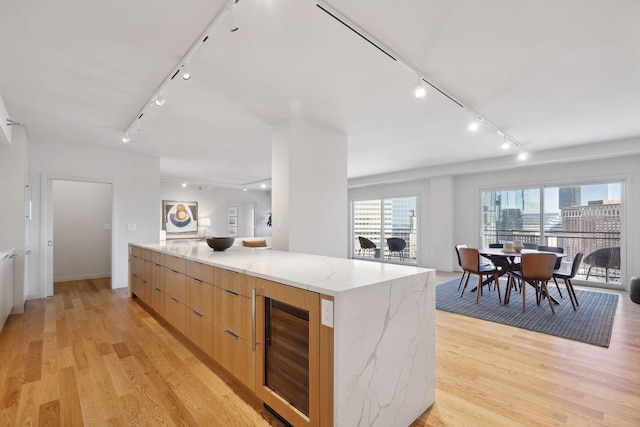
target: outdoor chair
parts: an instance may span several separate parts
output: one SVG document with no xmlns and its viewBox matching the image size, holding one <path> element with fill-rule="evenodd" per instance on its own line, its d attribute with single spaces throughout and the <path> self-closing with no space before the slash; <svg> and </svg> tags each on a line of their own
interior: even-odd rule
<svg viewBox="0 0 640 427">
<path fill-rule="evenodd" d="M 584 263 L 590 266 L 585 279 L 588 280 L 592 267 L 605 268 L 605 278 L 606 282 L 609 282 L 609 269 L 620 269 L 621 267 L 620 247 L 609 247 L 605 248 L 602 248 L 592 252 L 584 258 Z"/>
<path fill-rule="evenodd" d="M 375 243 L 365 237 L 359 236 L 360 249 L 358 251 L 358 255 L 359 257 L 364 250 L 365 255 L 367 251 L 370 250 L 372 251 L 372 255 L 374 254 L 377 247 Z"/>
<path fill-rule="evenodd" d="M 406 248 L 406 241 L 401 238 L 388 238 L 387 241 L 389 251 L 388 258 L 389 260 L 393 252 L 397 252 L 399 257 L 403 262 L 404 258 L 403 250 Z"/>
</svg>

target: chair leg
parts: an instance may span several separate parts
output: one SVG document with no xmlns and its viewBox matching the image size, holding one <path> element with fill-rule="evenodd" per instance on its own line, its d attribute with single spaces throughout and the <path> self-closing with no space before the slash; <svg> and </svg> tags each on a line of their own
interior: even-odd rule
<svg viewBox="0 0 640 427">
<path fill-rule="evenodd" d="M 467 272 L 467 277 L 460 296 L 462 298 L 463 295 L 468 283 L 470 277 L 470 273 Z"/>
<path fill-rule="evenodd" d="M 558 291 L 561 298 L 563 298 L 563 296 L 558 284 L 558 283 L 555 277 L 553 277 L 553 279 L 557 288 Z"/>
<path fill-rule="evenodd" d="M 586 280 L 590 279 L 589 278 L 590 272 L 593 267 L 594 266 L 590 266 L 587 273 L 585 281 Z"/>
<path fill-rule="evenodd" d="M 574 290 L 571 282 L 570 279 L 564 279 L 565 285 L 566 288 L 570 298 L 574 311 L 576 311 L 577 299 L 575 295 L 575 291 Z"/>
<path fill-rule="evenodd" d="M 525 308 L 526 292 L 526 282 L 523 280 L 521 283 L 520 288 L 522 296 L 522 309 L 523 313 L 525 312 Z"/>
<path fill-rule="evenodd" d="M 458 291 L 460 291 L 460 288 L 465 277 L 467 273 L 466 271 L 463 271 L 463 273 L 460 279 L 459 284 L 457 288 Z"/>
<path fill-rule="evenodd" d="M 499 284 L 499 279 L 497 274 L 494 274 L 495 285 L 498 295 L 500 304 L 502 304 L 502 299 Z"/>
<path fill-rule="evenodd" d="M 478 282 L 476 294 L 476 304 L 480 303 L 479 302 L 479 298 L 482 293 L 483 284 L 482 275 L 479 275 L 478 278 Z"/>
<path fill-rule="evenodd" d="M 549 281 L 541 281 L 540 285 L 541 287 L 541 294 L 543 290 L 550 307 L 553 314 L 555 315 L 555 311 L 550 297 L 549 296 L 547 282 Z"/>
</svg>

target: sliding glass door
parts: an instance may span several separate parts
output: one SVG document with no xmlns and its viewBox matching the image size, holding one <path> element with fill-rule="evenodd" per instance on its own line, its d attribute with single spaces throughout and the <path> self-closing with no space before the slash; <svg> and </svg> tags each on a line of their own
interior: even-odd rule
<svg viewBox="0 0 640 427">
<path fill-rule="evenodd" d="M 400 197 L 354 201 L 352 206 L 353 250 L 352 257 L 381 261 L 398 262 L 412 264 L 416 264 L 417 246 L 417 197 L 412 196 L 408 197 Z"/>
<path fill-rule="evenodd" d="M 616 286 L 620 284 L 622 263 L 621 242 L 622 182 L 610 182 L 606 183 L 560 186 L 548 186 L 524 189 L 516 189 L 482 192 L 482 232 L 483 246 L 493 243 L 518 240 L 530 245 L 545 245 L 562 247 L 567 255 L 564 262 L 571 262 L 578 252 L 583 252 L 584 258 L 576 278 L 595 284 Z"/>
</svg>

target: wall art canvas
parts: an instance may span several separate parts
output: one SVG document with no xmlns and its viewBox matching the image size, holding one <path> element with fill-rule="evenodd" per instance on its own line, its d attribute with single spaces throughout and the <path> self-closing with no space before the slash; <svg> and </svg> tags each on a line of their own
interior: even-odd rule
<svg viewBox="0 0 640 427">
<path fill-rule="evenodd" d="M 165 230 L 168 236 L 173 235 L 188 236 L 192 235 L 197 237 L 198 229 L 198 201 L 173 201 L 163 200 L 162 205 L 163 221 L 162 219 L 163 230 Z"/>
</svg>

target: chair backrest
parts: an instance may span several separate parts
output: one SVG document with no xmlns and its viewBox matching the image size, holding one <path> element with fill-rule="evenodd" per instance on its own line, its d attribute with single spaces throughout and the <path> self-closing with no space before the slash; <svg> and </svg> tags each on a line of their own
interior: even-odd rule
<svg viewBox="0 0 640 427">
<path fill-rule="evenodd" d="M 463 248 L 467 248 L 467 245 L 465 244 L 458 244 L 460 245 L 456 245 L 455 248 L 457 256 L 459 266 L 462 267 L 462 265 L 460 255 L 460 249 Z"/>
<path fill-rule="evenodd" d="M 469 248 L 464 247 L 459 249 L 460 259 L 462 270 L 478 273 L 480 264 L 479 261 L 479 252 L 477 249 Z"/>
<path fill-rule="evenodd" d="M 539 245 L 541 246 L 537 246 L 537 250 L 541 251 L 559 253 L 564 253 L 564 248 L 560 247 L 551 246 Z M 559 269 L 561 266 L 562 259 L 559 257 L 557 257 L 555 267 L 555 269 Z"/>
<path fill-rule="evenodd" d="M 609 247 L 607 248 L 601 248 L 596 250 L 585 257 L 584 260 L 585 264 L 591 265 L 596 267 L 609 268 L 615 268 L 619 269 L 621 265 L 620 247 Z"/>
<path fill-rule="evenodd" d="M 570 277 L 570 278 L 574 278 L 578 271 L 578 269 L 582 261 L 584 254 L 583 252 L 580 252 L 575 255 L 572 265 L 572 267 Z"/>
<path fill-rule="evenodd" d="M 370 240 L 361 236 L 358 237 L 360 245 L 362 249 L 375 249 L 376 247 L 375 243 L 374 243 Z"/>
<path fill-rule="evenodd" d="M 245 247 L 267 247 L 267 245 L 266 240 L 242 240 L 242 245 Z"/>
<path fill-rule="evenodd" d="M 489 243 L 489 248 L 503 248 L 504 245 L 501 243 L 491 243 L 490 245 Z"/>
<path fill-rule="evenodd" d="M 535 243 L 523 242 L 523 248 L 528 249 L 537 249 L 538 245 Z"/>
<path fill-rule="evenodd" d="M 549 280 L 553 275 L 554 270 L 557 257 L 555 254 L 531 253 L 526 253 L 521 255 L 522 277 L 527 280 Z"/>
<path fill-rule="evenodd" d="M 388 246 L 390 251 L 401 251 L 406 247 L 406 243 L 404 239 L 400 238 L 388 238 L 387 241 Z"/>
</svg>

